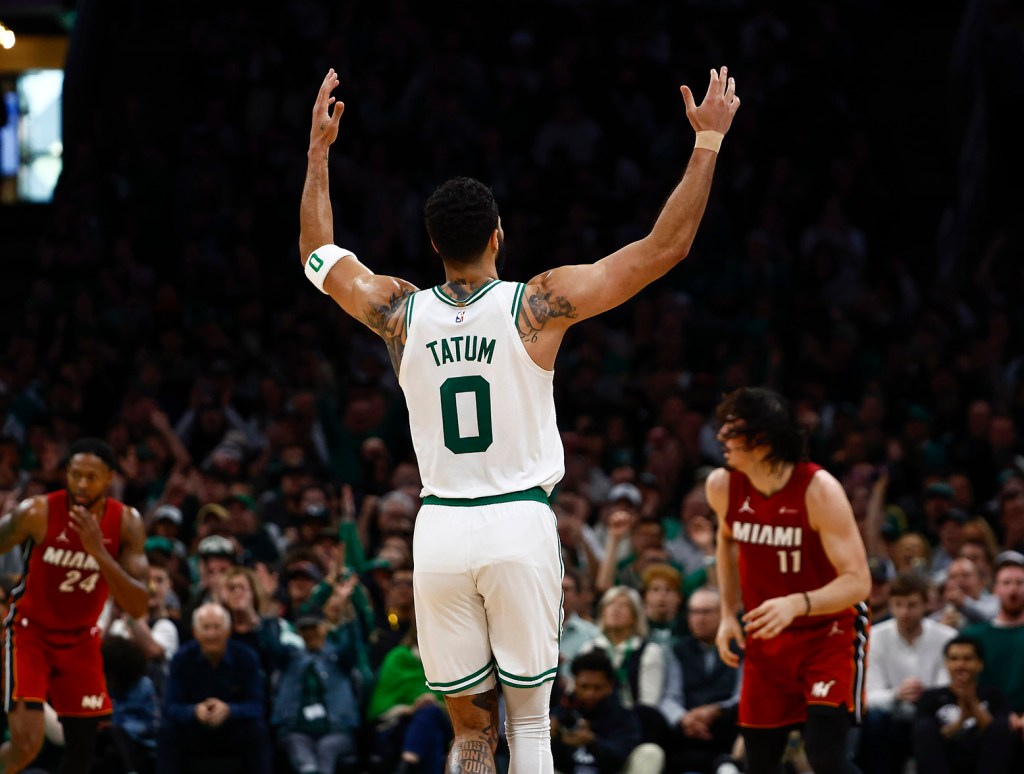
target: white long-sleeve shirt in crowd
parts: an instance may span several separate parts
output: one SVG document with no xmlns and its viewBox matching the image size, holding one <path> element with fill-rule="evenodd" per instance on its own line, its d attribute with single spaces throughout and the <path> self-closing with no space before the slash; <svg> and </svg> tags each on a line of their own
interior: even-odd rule
<svg viewBox="0 0 1024 774">
<path fill-rule="evenodd" d="M 918 678 L 926 689 L 949 684 L 949 676 L 945 666 L 943 651 L 945 644 L 958 633 L 956 629 L 926 618 L 922 620 L 922 632 L 913 642 L 909 642 L 900 635 L 895 620 L 891 619 L 872 627 L 870 634 L 869 659 L 866 684 L 867 706 L 869 710 L 893 711 L 896 707 L 895 693 L 903 681 L 909 678 Z"/>
</svg>

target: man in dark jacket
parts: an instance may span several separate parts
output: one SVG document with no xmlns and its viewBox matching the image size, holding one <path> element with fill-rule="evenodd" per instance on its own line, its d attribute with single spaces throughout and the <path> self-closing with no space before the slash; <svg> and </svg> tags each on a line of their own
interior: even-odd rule
<svg viewBox="0 0 1024 774">
<path fill-rule="evenodd" d="M 918 701 L 914 733 L 914 748 L 919 770 L 931 774 L 998 774 L 1011 771 L 1010 761 L 1013 743 L 1009 725 L 1010 707 L 1006 694 L 997 688 L 978 685 L 978 678 L 984 666 L 984 655 L 980 641 L 969 636 L 960 635 L 951 639 L 945 646 L 946 667 L 950 675 L 950 685 L 926 690 Z"/>
<path fill-rule="evenodd" d="M 350 675 L 355 663 L 349 663 L 336 644 L 328 641 L 328 625 L 321 612 L 310 612 L 297 619 L 296 626 L 305 643 L 305 649 L 292 649 L 290 660 L 279 681 L 273 707 L 272 722 L 288 760 L 298 774 L 333 774 L 341 764 L 350 771 L 356 761 L 356 732 L 360 724 L 360 711 Z"/>
<path fill-rule="evenodd" d="M 586 773 L 615 774 L 625 768 L 628 760 L 630 772 L 662 771 L 664 752 L 655 745 L 641 744 L 641 725 L 633 711 L 624 707 L 615 694 L 615 670 L 604 651 L 594 650 L 579 655 L 572 661 L 571 670 L 574 680 L 574 690 L 552 712 L 551 727 L 553 756 L 556 769 L 564 774 L 582 774 Z"/>
<path fill-rule="evenodd" d="M 669 752 L 673 770 L 706 770 L 715 758 L 732 750 L 737 733 L 736 723 L 741 671 L 728 666 L 720 658 L 715 641 L 720 621 L 720 598 L 717 591 L 705 588 L 694 592 L 688 601 L 687 624 L 690 632 L 672 650 L 675 661 L 671 665 L 667 691 L 680 697 L 681 705 L 669 720 L 674 729 Z"/>
<path fill-rule="evenodd" d="M 206 603 L 197 608 L 192 619 L 194 640 L 182 647 L 173 658 L 166 688 L 164 712 L 158 743 L 158 774 L 182 774 L 188 760 L 237 759 L 247 773 L 271 774 L 271 758 L 264 715 L 263 679 L 257 654 L 250 647 L 230 640 L 231 622 L 227 610 L 217 603 Z"/>
</svg>

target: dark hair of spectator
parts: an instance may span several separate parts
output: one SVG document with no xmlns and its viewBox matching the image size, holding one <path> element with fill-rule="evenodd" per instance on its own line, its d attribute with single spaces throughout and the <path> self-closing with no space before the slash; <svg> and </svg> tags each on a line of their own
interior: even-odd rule
<svg viewBox="0 0 1024 774">
<path fill-rule="evenodd" d="M 584 672 L 600 672 L 606 675 L 610 683 L 615 684 L 616 680 L 616 674 L 614 666 L 605 652 L 596 648 L 578 655 L 571 662 L 571 673 L 575 677 Z"/>
<path fill-rule="evenodd" d="M 749 449 L 763 444 L 769 446 L 771 450 L 765 459 L 772 465 L 800 462 L 806 455 L 804 434 L 797 425 L 790 402 L 780 394 L 765 388 L 740 388 L 726 395 L 716 409 L 716 418 L 719 423 L 737 422 L 743 425 L 736 430 L 747 439 Z"/>
<path fill-rule="evenodd" d="M 960 634 L 951 639 L 944 645 L 943 655 L 948 657 L 951 648 L 956 645 L 969 645 L 973 647 L 976 655 L 980 661 L 984 661 L 984 649 L 982 643 L 976 638 L 968 635 Z"/>
<path fill-rule="evenodd" d="M 65 460 L 65 466 L 78 454 L 88 454 L 97 457 L 112 471 L 117 471 L 116 455 L 110 445 L 98 438 L 85 438 L 74 442 L 69 446 Z"/>
<path fill-rule="evenodd" d="M 929 584 L 927 579 L 919 573 L 911 572 L 905 572 L 899 574 L 893 581 L 890 588 L 890 597 L 904 597 L 916 594 L 920 596 L 926 603 L 929 595 Z"/>
<path fill-rule="evenodd" d="M 493 231 L 497 228 L 499 215 L 496 201 L 490 189 L 475 179 L 464 177 L 456 177 L 440 185 L 429 197 L 424 207 L 425 228 L 444 262 L 463 264 L 474 261 L 485 249 Z"/>
<path fill-rule="evenodd" d="M 146 674 L 147 664 L 146 656 L 140 645 L 134 641 L 121 636 L 107 635 L 101 643 L 101 649 L 107 681 L 111 694 L 119 694 L 128 690 Z"/>
<path fill-rule="evenodd" d="M 146 555 L 149 566 L 163 569 L 166 571 L 170 569 L 171 565 L 170 557 L 160 551 L 147 551 Z"/>
<path fill-rule="evenodd" d="M 645 526 L 654 526 L 658 528 L 663 535 L 664 533 L 664 526 L 661 521 L 657 516 L 643 516 L 634 522 L 633 528 L 634 530 Z"/>
</svg>

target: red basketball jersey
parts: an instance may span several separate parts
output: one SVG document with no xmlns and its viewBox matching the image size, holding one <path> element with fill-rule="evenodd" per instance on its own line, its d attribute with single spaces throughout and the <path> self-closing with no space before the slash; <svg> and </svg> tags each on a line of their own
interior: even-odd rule
<svg viewBox="0 0 1024 774">
<path fill-rule="evenodd" d="M 814 463 L 797 463 L 788 482 L 781 490 L 767 497 L 754 488 L 747 476 L 736 471 L 730 471 L 729 500 L 726 522 L 738 547 L 738 565 L 743 606 L 749 612 L 768 599 L 818 589 L 838 576 L 826 554 L 817 531 L 810 526 L 806 505 L 806 492 L 812 478 L 822 468 Z M 789 628 L 802 628 L 849 615 L 852 620 L 855 612 L 852 606 L 849 611 L 822 616 L 796 617 Z"/>
<path fill-rule="evenodd" d="M 84 550 L 78 533 L 72 528 L 69 515 L 67 490 L 47 494 L 49 512 L 46 538 L 39 544 L 30 544 L 24 577 L 20 589 L 15 590 L 15 600 L 10 615 L 15 623 L 25 621 L 43 631 L 72 634 L 95 626 L 108 597 L 108 586 L 95 559 Z M 108 496 L 103 516 L 99 523 L 107 550 L 114 558 L 119 555 L 122 515 L 125 505 Z"/>
</svg>

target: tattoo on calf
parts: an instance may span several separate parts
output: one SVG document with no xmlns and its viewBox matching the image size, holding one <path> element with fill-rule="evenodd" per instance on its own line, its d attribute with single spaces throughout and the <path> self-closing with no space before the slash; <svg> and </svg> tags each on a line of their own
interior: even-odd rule
<svg viewBox="0 0 1024 774">
<path fill-rule="evenodd" d="M 526 304 L 521 304 L 517 317 L 517 328 L 523 341 L 535 342 L 539 333 L 550 319 L 561 317 L 572 319 L 578 317 L 576 310 L 567 297 L 559 295 L 552 299 L 552 292 L 542 293 L 538 292 L 529 296 Z"/>
<path fill-rule="evenodd" d="M 487 712 L 491 722 L 481 730 L 489 742 L 492 749 L 497 745 L 498 730 L 496 725 L 496 721 L 498 716 L 498 704 L 496 691 L 490 690 L 483 693 L 476 695 L 472 701 L 474 706 Z"/>
<path fill-rule="evenodd" d="M 496 774 L 497 770 L 490 747 L 486 742 L 473 740 L 456 742 L 451 751 L 446 774 Z"/>
</svg>

